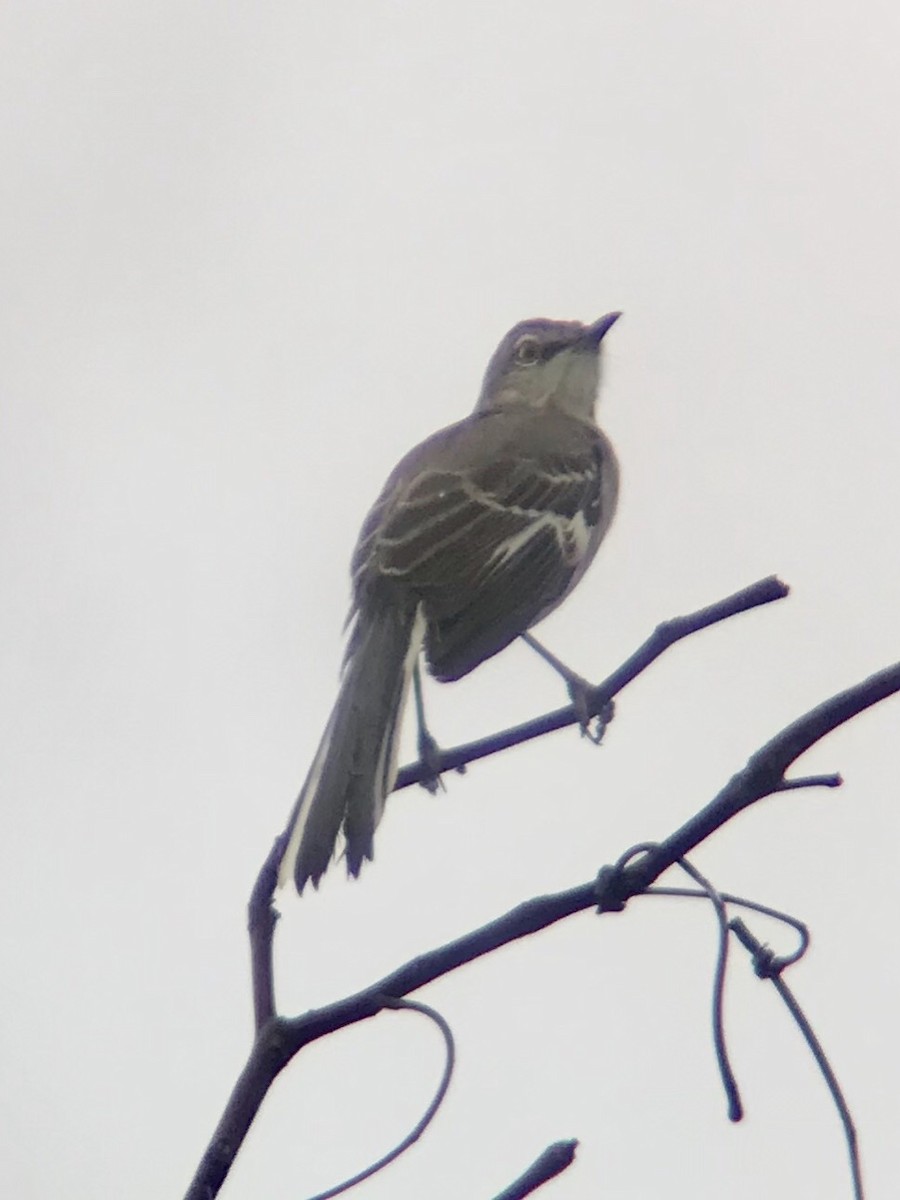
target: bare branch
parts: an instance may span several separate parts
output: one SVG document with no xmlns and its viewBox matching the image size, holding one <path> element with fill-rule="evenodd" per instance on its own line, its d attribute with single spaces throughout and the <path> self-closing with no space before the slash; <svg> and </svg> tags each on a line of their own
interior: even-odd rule
<svg viewBox="0 0 900 1200">
<path fill-rule="evenodd" d="M 642 891 L 666 869 L 685 856 L 723 824 L 758 800 L 784 789 L 784 774 L 794 761 L 830 732 L 873 705 L 900 691 L 900 663 L 896 663 L 828 699 L 781 731 L 752 756 L 744 769 L 736 774 L 710 803 L 655 849 L 625 869 L 621 881 L 622 901 Z M 605 898 L 613 906 L 617 900 L 614 891 Z"/>
<path fill-rule="evenodd" d="M 751 757 L 746 767 L 703 809 L 660 844 L 620 868 L 605 868 L 597 879 L 561 893 L 531 899 L 489 924 L 407 963 L 371 987 L 335 1003 L 291 1019 L 272 1017 L 261 1026 L 249 1059 L 236 1084 L 225 1111 L 188 1192 L 188 1200 L 211 1200 L 217 1193 L 272 1081 L 298 1051 L 324 1035 L 379 1014 L 393 998 L 403 997 L 456 968 L 513 941 L 546 928 L 575 913 L 597 905 L 600 912 L 620 910 L 629 898 L 643 891 L 666 870 L 750 804 L 783 788 L 785 770 L 803 753 L 824 736 L 859 713 L 900 690 L 900 662 L 824 702 L 780 732 Z"/>
<path fill-rule="evenodd" d="M 582 723 L 587 719 L 602 715 L 614 697 L 675 643 L 693 634 L 739 614 L 786 597 L 789 593 L 788 587 L 774 576 L 770 576 L 716 603 L 688 615 L 674 618 L 661 623 L 644 643 L 616 670 L 586 695 L 587 712 L 582 705 L 571 704 L 505 730 L 457 747 L 436 752 L 428 763 L 419 762 L 405 766 L 398 773 L 394 791 L 433 779 L 436 769 L 442 772 L 462 770 L 470 763 L 563 728 Z"/>
<path fill-rule="evenodd" d="M 285 838 L 283 833 L 276 840 L 260 871 L 254 886 L 248 906 L 248 926 L 251 954 L 251 971 L 255 1026 L 257 1033 L 275 1014 L 275 1004 L 272 948 L 275 928 L 278 917 L 272 906 L 272 899 L 277 882 L 278 867 L 284 852 Z"/>
</svg>

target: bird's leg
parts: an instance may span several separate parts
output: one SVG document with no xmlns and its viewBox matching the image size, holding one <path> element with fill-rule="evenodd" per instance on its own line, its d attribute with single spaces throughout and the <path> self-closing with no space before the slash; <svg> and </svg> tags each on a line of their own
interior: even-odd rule
<svg viewBox="0 0 900 1200">
<path fill-rule="evenodd" d="M 582 734 L 597 744 L 601 741 L 606 728 L 613 715 L 614 707 L 611 701 L 604 705 L 600 712 L 595 714 L 591 712 L 593 694 L 595 690 L 588 680 L 570 668 L 533 636 L 526 632 L 521 635 L 523 641 L 545 660 L 565 681 L 569 695 L 579 720 Z M 591 722 L 596 715 L 596 728 L 592 731 Z"/>
<path fill-rule="evenodd" d="M 416 659 L 413 671 L 413 682 L 417 723 L 417 747 L 420 760 L 427 769 L 428 773 L 420 783 L 433 795 L 444 788 L 440 770 L 440 747 L 426 725 L 424 706 L 421 667 L 420 659 Z"/>
</svg>

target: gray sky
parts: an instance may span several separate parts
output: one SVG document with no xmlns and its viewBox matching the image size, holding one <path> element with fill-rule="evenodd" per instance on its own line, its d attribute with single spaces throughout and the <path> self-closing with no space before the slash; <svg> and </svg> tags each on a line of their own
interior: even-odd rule
<svg viewBox="0 0 900 1200">
<path fill-rule="evenodd" d="M 528 315 L 589 319 L 616 307 L 627 314 L 609 339 L 601 415 L 622 459 L 623 495 L 615 527 L 580 591 L 542 628 L 545 640 L 589 677 L 605 675 L 664 618 L 699 607 L 774 571 L 793 586 L 792 598 L 682 644 L 625 693 L 602 750 L 565 733 L 473 768 L 437 800 L 416 789 L 393 798 L 378 834 L 376 863 L 352 886 L 336 870 L 312 899 L 284 899 L 277 946 L 280 1005 L 289 1013 L 335 998 L 533 894 L 582 882 L 636 841 L 664 836 L 708 799 L 766 737 L 817 702 L 897 658 L 900 398 L 900 156 L 897 4 L 532 3 L 31 3 L 0 9 L 0 331 L 0 411 L 2 922 L 0 1189 L 12 1197 L 178 1196 L 186 1185 L 250 1044 L 245 902 L 259 863 L 285 819 L 335 693 L 350 550 L 366 508 L 402 451 L 471 408 L 488 355 L 508 326 Z M 547 1196 L 847 1198 L 850 1190 L 837 1117 L 789 1019 L 736 953 L 728 991 L 728 1037 L 749 1116 L 728 1126 L 707 1029 L 716 926 L 703 906 L 644 899 L 618 918 L 583 916 L 426 990 L 459 1038 L 458 1076 L 434 1128 L 400 1164 L 359 1191 L 369 1200 L 493 1195 L 551 1140 L 579 1137 L 579 1162 Z M 857 1121 L 871 1196 L 889 1195 L 896 1177 L 898 969 L 880 923 L 898 910 L 898 702 L 863 717 L 808 755 L 803 771 L 842 770 L 846 788 L 769 799 L 703 846 L 696 863 L 722 887 L 792 911 L 812 925 L 814 949 L 790 980 L 832 1057 Z M 400 1138 L 425 1105 L 440 1071 L 440 1039 L 420 1018 L 389 1014 L 311 1049 L 275 1086 L 223 1194 L 299 1198 L 354 1172 Z M 563 703 L 557 680 L 517 646 L 459 684 L 431 690 L 432 724 L 447 745 Z M 754 921 L 781 950 L 791 939 Z"/>
</svg>

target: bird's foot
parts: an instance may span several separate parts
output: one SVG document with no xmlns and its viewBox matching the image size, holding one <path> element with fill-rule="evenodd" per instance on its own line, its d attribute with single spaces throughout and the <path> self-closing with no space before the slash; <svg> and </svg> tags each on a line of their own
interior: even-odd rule
<svg viewBox="0 0 900 1200">
<path fill-rule="evenodd" d="M 597 709 L 596 688 L 580 676 L 572 674 L 567 683 L 567 689 L 578 719 L 581 735 L 597 745 L 601 743 L 607 728 L 614 715 L 615 708 L 613 700 L 607 700 Z"/>
<path fill-rule="evenodd" d="M 582 735 L 596 744 L 600 744 L 607 726 L 615 713 L 612 701 L 607 701 L 597 708 L 597 689 L 587 680 L 569 667 L 532 635 L 527 632 L 521 635 L 522 639 L 552 667 L 565 681 L 568 693 L 576 713 Z"/>
</svg>

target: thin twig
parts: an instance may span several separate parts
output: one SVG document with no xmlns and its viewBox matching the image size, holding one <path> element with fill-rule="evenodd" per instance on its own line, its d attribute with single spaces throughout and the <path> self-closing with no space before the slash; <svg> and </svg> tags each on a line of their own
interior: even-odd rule
<svg viewBox="0 0 900 1200">
<path fill-rule="evenodd" d="M 818 775 L 803 777 L 796 777 L 790 780 L 783 780 L 777 789 L 779 791 L 800 790 L 814 787 L 837 788 L 843 785 L 843 779 L 839 773 Z"/>
<path fill-rule="evenodd" d="M 701 888 L 711 903 L 716 915 L 719 932 L 719 944 L 714 975 L 712 1012 L 713 1040 L 716 1057 L 726 1097 L 728 1118 L 733 1122 L 739 1122 L 743 1116 L 743 1107 L 736 1078 L 729 1058 L 724 1029 L 723 998 L 728 956 L 729 935 L 728 920 L 724 899 L 714 886 L 687 859 L 681 859 L 679 865 Z"/>
<path fill-rule="evenodd" d="M 398 773 L 394 791 L 431 779 L 436 768 L 442 772 L 463 770 L 468 764 L 515 746 L 602 714 L 612 699 L 675 643 L 710 626 L 757 607 L 785 598 L 789 593 L 787 586 L 775 576 L 770 576 L 716 603 L 688 615 L 670 619 L 660 624 L 643 644 L 615 671 L 587 694 L 586 707 L 571 704 L 505 730 L 454 748 L 439 751 L 430 763 L 417 762 L 403 767 Z"/>
<path fill-rule="evenodd" d="M 768 978 L 776 989 L 802 1033 L 824 1078 L 838 1112 L 844 1131 L 850 1163 L 854 1200 L 863 1200 L 863 1183 L 856 1131 L 852 1117 L 842 1091 L 825 1053 L 801 1007 L 781 976 L 782 967 L 767 949 L 752 933 L 739 917 L 730 921 L 730 927 L 741 942 L 753 955 L 755 972 L 762 978 Z"/>
<path fill-rule="evenodd" d="M 724 1031 L 723 1002 L 728 953 L 729 933 L 728 919 L 724 897 L 704 875 L 686 859 L 680 859 L 677 865 L 698 884 L 699 890 L 667 888 L 647 889 L 651 894 L 688 895 L 705 899 L 712 904 L 717 920 L 719 935 L 719 943 L 714 974 L 712 1013 L 713 1041 L 719 1071 L 726 1097 L 729 1120 L 736 1122 L 742 1120 L 743 1108 L 736 1079 L 729 1059 Z M 641 843 L 627 850 L 617 861 L 612 873 L 620 872 L 634 857 L 656 849 L 655 843 Z"/>
<path fill-rule="evenodd" d="M 791 955 L 777 956 L 772 959 L 773 964 L 779 971 L 799 961 L 809 948 L 810 936 L 807 926 L 792 915 L 763 904 L 723 891 L 720 898 L 727 904 L 746 908 L 788 925 L 798 933 L 800 940 L 798 947 Z M 651 886 L 640 895 L 649 896 L 688 898 L 705 900 L 709 898 L 705 890 L 663 886 Z"/>
<path fill-rule="evenodd" d="M 354 1176 L 331 1188 L 314 1196 L 310 1200 L 327 1200 L 353 1187 L 375 1174 L 394 1161 L 420 1138 L 437 1112 L 445 1096 L 451 1080 L 455 1063 L 455 1047 L 452 1031 L 447 1021 L 435 1008 L 420 1002 L 386 997 L 385 1009 L 405 1009 L 422 1013 L 437 1025 L 443 1037 L 445 1046 L 445 1065 L 437 1090 L 425 1112 L 408 1135 L 394 1148 L 378 1160 Z"/>
</svg>

